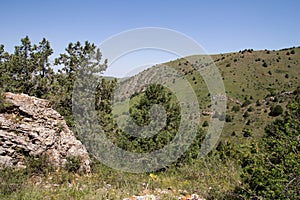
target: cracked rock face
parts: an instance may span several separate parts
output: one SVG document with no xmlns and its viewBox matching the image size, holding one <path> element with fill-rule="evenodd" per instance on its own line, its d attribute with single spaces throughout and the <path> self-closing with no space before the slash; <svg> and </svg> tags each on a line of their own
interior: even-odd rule
<svg viewBox="0 0 300 200">
<path fill-rule="evenodd" d="M 70 156 L 76 156 L 81 160 L 80 169 L 85 172 L 90 172 L 90 159 L 87 151 L 83 144 L 78 140 L 75 137 L 73 133 L 68 127 L 62 116 L 56 111 L 52 109 L 49 101 L 22 94 L 4 93 L 4 99 L 11 104 L 6 110 L 5 112 L 0 113 L 0 164 L 8 166 L 26 167 L 24 161 L 25 156 L 47 155 L 51 163 L 57 166 L 64 166 L 66 162 L 66 158 Z"/>
</svg>

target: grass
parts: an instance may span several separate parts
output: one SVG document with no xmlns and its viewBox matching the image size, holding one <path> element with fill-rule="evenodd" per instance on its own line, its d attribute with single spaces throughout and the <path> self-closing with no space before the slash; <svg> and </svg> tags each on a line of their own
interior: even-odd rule
<svg viewBox="0 0 300 200">
<path fill-rule="evenodd" d="M 137 174 L 127 173 L 108 168 L 102 164 L 95 162 L 92 167 L 93 171 L 91 174 L 77 174 L 63 169 L 49 170 L 39 170 L 41 174 L 30 173 L 26 170 L 5 169 L 0 171 L 0 199 L 121 199 L 135 195 L 154 194 L 164 199 L 174 199 L 181 195 L 196 193 L 207 199 L 231 199 L 231 192 L 241 184 L 241 171 L 239 163 L 233 159 L 226 159 L 220 160 L 217 155 L 198 160 L 195 160 L 191 163 L 187 163 L 177 167 L 173 166 L 158 172 Z M 220 140 L 224 144 L 230 143 L 238 147 L 243 151 L 242 146 L 251 145 L 264 135 L 264 127 L 276 118 L 269 116 L 271 106 L 280 105 L 284 108 L 290 99 L 289 95 L 281 95 L 282 92 L 295 90 L 300 84 L 298 77 L 300 73 L 300 47 L 296 48 L 277 51 L 247 51 L 214 55 L 211 56 L 223 77 L 227 96 L 238 101 L 243 102 L 247 99 L 252 102 L 248 105 L 243 107 L 233 102 L 228 100 L 226 114 L 232 116 L 232 121 L 225 123 Z M 192 66 L 183 59 L 178 59 L 167 64 L 182 72 L 193 88 L 197 96 L 201 110 L 210 110 L 211 103 L 208 90 L 200 74 L 193 70 Z M 185 93 L 187 89 L 182 83 L 185 79 L 171 80 L 164 76 L 164 81 L 173 84 L 177 89 L 184 99 L 189 97 Z M 125 104 L 120 103 L 114 108 L 118 118 L 128 114 L 125 108 Z M 210 121 L 211 116 L 201 116 L 200 125 L 205 121 Z M 193 60 L 206 60 L 204 56 L 192 56 Z M 243 130 L 250 130 L 250 137 L 244 137 Z M 239 106 L 239 111 L 232 110 L 233 106 Z M 133 84 L 127 79 L 128 88 Z M 248 112 L 249 116 L 244 118 L 244 112 Z M 272 99 L 268 96 L 276 96 L 276 100 Z M 129 103 L 135 103 L 136 97 Z M 69 167 L 73 169 L 77 165 Z M 255 104 L 259 101 L 260 105 Z"/>
<path fill-rule="evenodd" d="M 234 162 L 228 161 L 223 163 L 214 158 L 208 158 L 204 160 L 198 160 L 191 164 L 182 166 L 178 168 L 172 167 L 165 171 L 152 173 L 135 174 L 117 171 L 109 168 L 101 164 L 94 164 L 93 169 L 93 173 L 88 175 L 80 175 L 66 171 L 61 169 L 37 176 L 35 175 L 26 175 L 23 170 L 17 171 L 11 169 L 15 176 L 10 178 L 10 182 L 2 182 L 0 199 L 5 199 L 113 199 L 121 199 L 135 195 L 153 194 L 159 196 L 164 199 L 175 199 L 179 196 L 196 192 L 205 198 L 216 197 L 222 199 L 228 190 L 233 190 L 238 183 L 240 170 Z M 12 190 L 8 193 L 3 193 L 3 186 L 11 185 L 11 181 L 19 182 L 19 187 Z M 1 171 L 0 177 L 3 179 L 7 175 L 7 171 Z"/>
<path fill-rule="evenodd" d="M 184 76 L 173 81 L 174 78 L 165 74 L 168 74 L 166 67 L 153 66 L 158 70 L 148 69 L 140 73 L 141 80 L 136 77 L 131 80 L 128 78 L 124 86 L 130 89 L 132 85 L 136 85 L 136 80 L 142 81 L 147 84 L 147 77 L 156 77 L 157 80 L 163 80 L 164 83 L 168 83 L 179 91 L 178 94 L 183 102 L 187 102 L 187 98 L 191 98 L 187 92 L 189 90 L 184 82 L 188 81 L 193 88 L 198 99 L 200 111 L 205 110 L 210 110 L 211 103 L 208 89 L 201 75 L 192 66 L 187 60 L 191 61 L 195 64 L 200 63 L 204 64 L 209 63 L 212 59 L 222 75 L 227 97 L 243 102 L 247 99 L 251 100 L 251 104 L 245 107 L 241 107 L 240 111 L 236 112 L 232 112 L 232 106 L 239 106 L 228 99 L 226 113 L 234 118 L 231 122 L 226 122 L 222 133 L 221 140 L 226 141 L 232 141 L 237 144 L 247 142 L 252 138 L 243 138 L 242 133 L 243 129 L 247 128 L 253 131 L 253 138 L 262 136 L 263 134 L 265 125 L 271 122 L 275 118 L 269 116 L 270 106 L 279 104 L 285 108 L 286 102 L 289 98 L 288 96 L 282 97 L 281 93 L 295 90 L 300 84 L 298 77 L 300 73 L 300 47 L 275 51 L 263 50 L 257 51 L 247 50 L 236 52 L 223 54 L 211 55 L 212 57 L 197 55 L 179 59 L 163 64 L 163 66 L 168 66 L 174 68 Z M 117 104 L 115 108 L 119 118 L 122 118 L 122 112 L 126 115 L 124 104 Z M 266 98 L 269 96 L 277 96 L 282 100 L 278 102 L 274 102 Z M 210 116 L 201 116 L 199 124 L 202 125 L 204 121 L 210 121 Z M 249 107 L 255 108 L 249 113 L 249 117 L 245 118 L 243 116 Z M 256 101 L 260 101 L 262 105 L 256 107 Z M 231 136 L 234 131 L 237 136 Z M 262 65 L 266 63 L 266 68 Z M 153 75 L 154 71 L 157 74 Z"/>
</svg>

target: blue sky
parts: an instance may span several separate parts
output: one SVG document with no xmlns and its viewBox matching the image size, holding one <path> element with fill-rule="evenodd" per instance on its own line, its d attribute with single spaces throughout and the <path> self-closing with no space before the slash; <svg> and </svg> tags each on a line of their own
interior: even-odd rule
<svg viewBox="0 0 300 200">
<path fill-rule="evenodd" d="M 20 38 L 28 35 L 33 43 L 37 43 L 44 37 L 49 40 L 56 55 L 63 52 L 69 42 L 83 41 L 87 40 L 94 43 L 99 44 L 111 36 L 130 29 L 145 27 L 159 27 L 171 29 L 181 32 L 197 41 L 210 54 L 238 51 L 246 48 L 261 49 L 278 49 L 295 46 L 300 46 L 300 11 L 300 0 L 260 0 L 244 1 L 236 0 L 220 1 L 212 0 L 208 1 L 192 0 L 181 1 L 177 0 L 153 0 L 149 1 L 135 0 L 118 1 L 88 0 L 54 0 L 50 1 L 32 0 L 23 1 L 7 0 L 1 2 L 0 13 L 1 20 L 0 43 L 5 45 L 6 50 L 12 51 L 14 46 L 19 44 Z M 157 62 L 162 60 L 161 55 Z"/>
</svg>

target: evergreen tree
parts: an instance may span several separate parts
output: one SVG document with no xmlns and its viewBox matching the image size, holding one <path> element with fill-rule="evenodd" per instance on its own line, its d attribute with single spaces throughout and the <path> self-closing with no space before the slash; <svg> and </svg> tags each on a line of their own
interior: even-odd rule
<svg viewBox="0 0 300 200">
<path fill-rule="evenodd" d="M 60 113 L 66 116 L 70 116 L 72 112 L 72 94 L 76 78 L 81 77 L 81 84 L 87 83 L 92 80 L 89 78 L 98 78 L 94 75 L 99 75 L 105 71 L 107 67 L 107 63 L 106 59 L 102 64 L 101 61 L 102 56 L 99 49 L 96 49 L 96 46 L 86 41 L 83 47 L 79 41 L 74 44 L 70 42 L 68 46 L 65 50 L 67 53 L 61 54 L 59 58 L 55 59 L 55 65 L 63 65 L 63 69 L 58 71 L 57 80 L 60 86 L 59 90 L 57 92 L 60 98 L 55 100 L 55 104 Z M 83 80 L 86 79 L 86 81 Z"/>
<path fill-rule="evenodd" d="M 50 67 L 49 61 L 49 57 L 53 52 L 48 41 L 44 38 L 38 45 L 32 45 L 30 40 L 28 36 L 21 39 L 21 45 L 15 46 L 15 50 L 13 54 L 9 54 L 4 51 L 3 44 L 0 48 L 0 66 L 2 87 L 4 91 L 9 91 L 19 93 L 24 93 L 36 96 L 41 97 L 49 92 L 50 90 L 54 72 Z"/>
</svg>

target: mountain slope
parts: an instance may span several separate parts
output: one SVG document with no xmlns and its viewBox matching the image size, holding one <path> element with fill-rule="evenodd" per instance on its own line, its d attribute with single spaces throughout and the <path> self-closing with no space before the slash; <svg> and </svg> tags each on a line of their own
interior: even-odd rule
<svg viewBox="0 0 300 200">
<path fill-rule="evenodd" d="M 216 114 L 211 112 L 211 97 L 204 80 L 199 72 L 202 68 L 209 67 L 215 64 L 219 70 L 223 80 L 226 92 L 227 106 L 227 114 L 220 120 L 226 120 L 225 126 L 221 137 L 226 140 L 229 138 L 234 141 L 239 142 L 243 141 L 245 132 L 250 132 L 253 137 L 261 136 L 265 125 L 269 122 L 273 120 L 274 116 L 269 116 L 270 110 L 276 105 L 285 106 L 290 94 L 300 86 L 300 81 L 298 77 L 300 73 L 300 47 L 275 51 L 265 50 L 255 51 L 248 49 L 239 52 L 222 54 L 208 56 L 204 55 L 196 55 L 178 59 L 170 62 L 157 65 L 123 81 L 121 85 L 123 93 L 117 93 L 116 101 L 123 100 L 144 91 L 149 83 L 157 82 L 166 86 L 176 88 L 179 94 L 188 99 L 189 97 L 186 92 L 190 89 L 184 84 L 187 80 L 192 87 L 198 99 L 201 117 L 200 124 L 211 119 L 212 115 Z M 124 104 L 120 103 L 116 103 L 114 108 L 118 111 L 120 115 L 129 113 L 124 112 Z M 174 75 L 174 70 L 178 73 Z M 221 112 L 216 115 L 222 115 Z"/>
</svg>

